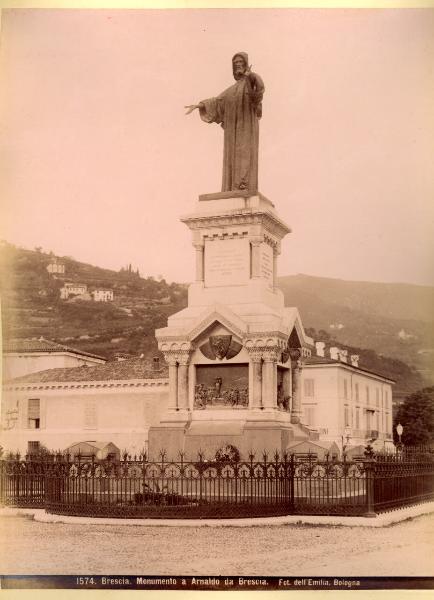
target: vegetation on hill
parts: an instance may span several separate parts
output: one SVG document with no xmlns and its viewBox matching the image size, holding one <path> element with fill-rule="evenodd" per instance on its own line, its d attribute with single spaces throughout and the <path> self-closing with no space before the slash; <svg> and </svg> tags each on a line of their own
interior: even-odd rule
<svg viewBox="0 0 434 600">
<path fill-rule="evenodd" d="M 300 275 L 279 278 L 279 287 L 284 292 L 286 306 L 298 306 L 303 322 L 319 331 L 327 332 L 338 344 L 373 349 L 380 355 L 395 358 L 415 368 L 429 382 L 434 382 L 434 288 L 407 284 L 393 284 L 345 281 Z"/>
<path fill-rule="evenodd" d="M 53 256 L 49 253 L 27 250 L 3 243 L 0 249 L 0 272 L 2 276 L 2 302 L 3 334 L 5 338 L 42 337 L 110 358 L 119 353 L 135 355 L 158 354 L 154 333 L 156 328 L 166 326 L 169 315 L 186 307 L 186 286 L 155 279 L 151 277 L 144 278 L 131 268 L 122 269 L 118 272 L 79 262 L 69 257 L 61 257 L 65 267 L 65 275 L 50 275 L 46 268 Z M 87 284 L 89 292 L 97 288 L 108 288 L 114 291 L 114 302 L 95 302 L 91 300 L 82 300 L 76 297 L 66 301 L 60 299 L 60 289 L 67 282 Z"/>
<path fill-rule="evenodd" d="M 2 277 L 2 302 L 3 334 L 5 338 L 42 337 L 111 359 L 119 354 L 150 357 L 159 353 L 154 335 L 155 329 L 166 326 L 168 316 L 187 306 L 187 286 L 149 277 L 143 277 L 130 265 L 117 272 L 77 261 L 70 257 L 60 257 L 65 266 L 65 275 L 50 275 L 46 267 L 55 256 L 39 248 L 31 251 L 3 242 L 0 246 L 0 273 Z M 428 333 L 431 326 L 427 299 L 432 298 L 433 290 L 416 286 L 397 286 L 394 294 L 390 285 L 349 282 L 298 275 L 280 278 L 279 285 L 284 292 L 286 305 L 298 307 L 309 334 L 316 340 L 348 349 L 350 354 L 360 354 L 360 366 L 396 380 L 394 398 L 401 399 L 428 384 L 423 378 L 425 355 L 418 353 L 421 348 L 426 348 L 429 356 L 430 346 Z M 113 289 L 114 302 L 97 302 L 77 299 L 61 300 L 59 290 L 67 282 L 87 284 L 89 291 L 99 288 Z M 398 335 L 402 329 L 407 333 L 403 336 Z"/>
</svg>

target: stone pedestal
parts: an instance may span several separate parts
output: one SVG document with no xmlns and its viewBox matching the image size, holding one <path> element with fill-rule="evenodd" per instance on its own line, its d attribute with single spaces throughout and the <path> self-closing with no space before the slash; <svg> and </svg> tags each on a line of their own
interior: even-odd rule
<svg viewBox="0 0 434 600">
<path fill-rule="evenodd" d="M 193 459 L 199 449 L 211 458 L 219 448 L 228 444 L 236 446 L 245 458 L 252 449 L 258 456 L 263 452 L 284 451 L 290 441 L 309 438 L 309 431 L 300 424 L 300 399 L 297 384 L 300 364 L 296 365 L 289 355 L 297 349 L 308 348 L 312 341 L 305 335 L 297 309 L 285 307 L 281 291 L 276 287 L 277 263 L 282 238 L 291 231 L 278 216 L 272 203 L 262 195 L 239 192 L 203 195 L 199 198 L 195 212 L 180 219 L 191 229 L 196 256 L 196 279 L 189 287 L 187 308 L 171 316 L 167 327 L 156 331 L 159 347 L 169 364 L 170 401 L 168 410 L 158 427 L 150 428 L 149 447 L 151 456 L 163 449 L 174 459 L 180 450 Z"/>
</svg>

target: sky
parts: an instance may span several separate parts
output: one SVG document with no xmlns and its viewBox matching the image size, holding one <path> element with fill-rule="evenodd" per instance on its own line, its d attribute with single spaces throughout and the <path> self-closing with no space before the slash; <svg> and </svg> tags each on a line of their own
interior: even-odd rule
<svg viewBox="0 0 434 600">
<path fill-rule="evenodd" d="M 260 74 L 265 84 L 259 154 L 259 191 L 274 203 L 280 216 L 293 230 L 283 241 L 278 267 L 279 275 L 306 274 L 343 279 L 433 285 L 434 191 L 434 9 L 375 9 L 41 10 L 19 9 L 2 12 L 0 44 L 0 158 L 1 238 L 29 249 L 39 246 L 58 255 L 117 270 L 130 263 L 144 275 L 162 276 L 169 281 L 191 281 L 194 277 L 194 252 L 189 231 L 178 218 L 193 211 L 198 195 L 220 191 L 224 134 L 219 126 L 202 122 L 197 112 L 185 117 L 184 106 L 217 95 L 232 84 L 231 57 L 237 51 L 247 51 L 253 70 Z"/>
</svg>

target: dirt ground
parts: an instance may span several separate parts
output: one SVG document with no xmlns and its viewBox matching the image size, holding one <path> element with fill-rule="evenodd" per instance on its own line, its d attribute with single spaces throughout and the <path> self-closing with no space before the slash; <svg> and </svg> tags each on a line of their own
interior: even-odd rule
<svg viewBox="0 0 434 600">
<path fill-rule="evenodd" d="M 296 525 L 288 525 L 276 527 L 220 528 L 211 527 L 189 528 L 39 523 L 28 517 L 0 517 L 0 574 L 63 574 L 218 575 L 309 576 L 434 576 L 434 515 L 426 515 L 385 528 L 368 528 Z"/>
</svg>

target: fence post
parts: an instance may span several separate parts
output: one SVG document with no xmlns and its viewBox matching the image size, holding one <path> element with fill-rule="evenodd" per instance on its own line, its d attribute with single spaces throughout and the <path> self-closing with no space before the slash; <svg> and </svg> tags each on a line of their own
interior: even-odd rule
<svg viewBox="0 0 434 600">
<path fill-rule="evenodd" d="M 374 488 L 375 470 L 374 468 L 375 460 L 371 458 L 368 458 L 363 461 L 365 471 L 366 493 L 366 511 L 363 516 L 370 518 L 373 518 L 377 516 L 374 510 Z"/>
<path fill-rule="evenodd" d="M 294 513 L 295 508 L 294 503 L 295 505 L 294 485 L 295 479 L 295 455 L 292 453 L 290 456 L 289 480 L 289 487 L 290 485 L 289 495 L 290 507 L 291 513 Z"/>
</svg>

